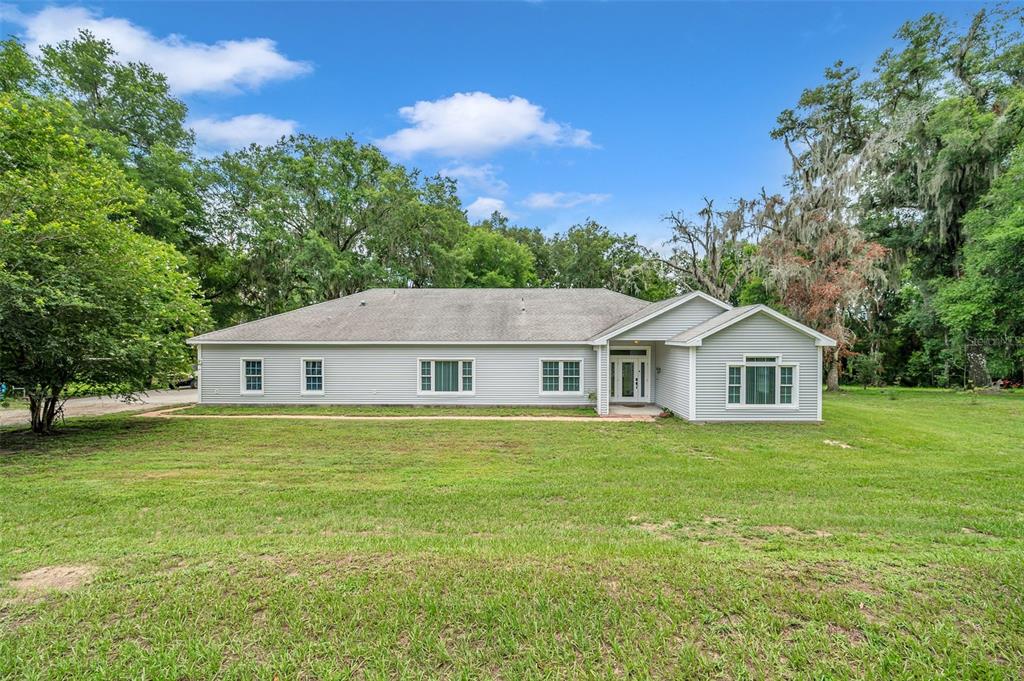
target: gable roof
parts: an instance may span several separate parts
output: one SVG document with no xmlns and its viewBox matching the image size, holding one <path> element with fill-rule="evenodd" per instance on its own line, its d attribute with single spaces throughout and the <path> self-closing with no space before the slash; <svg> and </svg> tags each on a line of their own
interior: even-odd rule
<svg viewBox="0 0 1024 681">
<path fill-rule="evenodd" d="M 616 323 L 610 327 L 601 331 L 598 335 L 591 339 L 591 342 L 601 343 L 616 335 L 624 332 L 696 298 L 700 298 L 718 306 L 725 311 L 732 309 L 730 305 L 702 292 L 695 291 L 650 304 Z"/>
<path fill-rule="evenodd" d="M 836 341 L 828 336 L 798 322 L 762 304 L 757 304 L 734 308 L 693 327 L 669 339 L 665 344 L 680 346 L 701 346 L 703 339 L 735 324 L 758 313 L 766 314 L 798 331 L 814 338 L 818 346 L 831 347 L 836 346 Z"/>
<path fill-rule="evenodd" d="M 320 344 L 391 343 L 587 343 L 590 338 L 622 319 L 650 306 L 649 302 L 604 289 L 373 289 L 194 337 L 188 343 L 316 343 Z"/>
</svg>

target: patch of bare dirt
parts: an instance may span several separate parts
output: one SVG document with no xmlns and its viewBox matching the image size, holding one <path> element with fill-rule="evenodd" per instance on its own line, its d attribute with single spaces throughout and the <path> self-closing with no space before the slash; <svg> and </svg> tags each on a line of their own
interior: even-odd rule
<svg viewBox="0 0 1024 681">
<path fill-rule="evenodd" d="M 851 449 L 854 447 L 847 443 L 836 440 L 826 439 L 822 441 L 825 444 L 843 449 Z"/>
<path fill-rule="evenodd" d="M 69 591 L 89 583 L 99 570 L 97 566 L 85 564 L 86 565 L 70 565 L 41 567 L 16 577 L 11 583 L 13 587 L 22 592 L 46 590 Z"/>
<path fill-rule="evenodd" d="M 971 535 L 981 536 L 988 537 L 994 537 L 994 535 L 969 527 L 961 527 L 961 533 Z"/>
<path fill-rule="evenodd" d="M 640 522 L 634 525 L 637 528 L 660 539 L 672 539 L 670 532 L 675 528 L 675 522 L 666 520 L 659 523 L 645 522 Z"/>
<path fill-rule="evenodd" d="M 780 525 L 768 525 L 766 526 L 761 526 L 757 529 L 770 534 L 779 534 L 787 536 L 800 537 L 806 537 L 827 538 L 833 536 L 829 531 L 817 529 L 805 531 L 790 526 Z"/>
<path fill-rule="evenodd" d="M 844 637 L 853 645 L 863 645 L 866 641 L 865 635 L 858 629 L 846 627 L 832 623 L 829 623 L 828 628 L 829 634 L 836 637 Z"/>
</svg>

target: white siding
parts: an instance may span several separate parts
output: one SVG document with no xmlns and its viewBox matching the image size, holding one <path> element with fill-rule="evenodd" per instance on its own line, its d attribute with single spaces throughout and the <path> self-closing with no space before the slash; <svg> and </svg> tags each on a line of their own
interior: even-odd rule
<svg viewBox="0 0 1024 681">
<path fill-rule="evenodd" d="M 609 411 L 609 372 L 608 368 L 609 362 L 609 346 L 606 344 L 597 348 L 597 363 L 600 368 L 597 372 L 597 411 L 599 415 L 604 416 L 608 415 Z"/>
<path fill-rule="evenodd" d="M 659 343 L 656 347 L 656 366 L 661 369 L 656 385 L 655 400 L 657 404 L 670 410 L 676 415 L 683 418 L 689 418 L 690 404 L 689 400 L 690 384 L 689 348 L 666 346 Z"/>
<path fill-rule="evenodd" d="M 704 339 L 702 345 L 696 348 L 697 396 L 695 419 L 699 421 L 713 420 L 806 421 L 817 421 L 820 396 L 819 371 L 820 353 L 814 339 L 764 314 L 756 314 Z M 798 406 L 794 408 L 771 407 L 753 408 L 727 408 L 727 366 L 731 363 L 743 361 L 744 355 L 781 355 L 782 363 L 798 365 L 796 381 Z"/>
<path fill-rule="evenodd" d="M 596 354 L 590 345 L 566 346 L 515 345 L 501 346 L 384 346 L 202 345 L 201 350 L 201 403 L 349 404 L 593 405 L 587 395 L 596 392 Z M 418 360 L 422 358 L 474 359 L 475 395 L 418 395 L 419 375 Z M 540 360 L 544 358 L 559 359 L 580 359 L 582 363 L 583 395 L 540 394 Z M 240 394 L 240 361 L 241 357 L 263 357 L 263 395 Z M 304 357 L 323 357 L 324 394 L 300 395 L 301 376 L 300 361 Z"/>
<path fill-rule="evenodd" d="M 615 337 L 612 342 L 620 340 L 667 340 L 680 333 L 721 314 L 724 310 L 720 307 L 701 298 L 694 298 L 647 321 Z"/>
</svg>

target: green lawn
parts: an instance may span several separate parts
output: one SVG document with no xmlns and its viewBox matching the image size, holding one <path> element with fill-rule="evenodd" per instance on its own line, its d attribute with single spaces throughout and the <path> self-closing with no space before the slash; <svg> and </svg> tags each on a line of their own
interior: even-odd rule
<svg viewBox="0 0 1024 681">
<path fill-rule="evenodd" d="M 824 425 L 690 425 L 671 418 L 654 423 L 405 421 L 401 422 L 152 419 L 126 416 L 71 421 L 65 432 L 42 443 L 24 434 L 0 433 L 0 678 L 503 678 L 654 677 L 789 678 L 1022 678 L 1024 668 L 1024 397 L 901 391 L 894 396 L 857 390 L 826 400 Z M 94 581 L 66 591 L 26 591 L 18 576 L 51 566 L 80 566 Z"/>
</svg>

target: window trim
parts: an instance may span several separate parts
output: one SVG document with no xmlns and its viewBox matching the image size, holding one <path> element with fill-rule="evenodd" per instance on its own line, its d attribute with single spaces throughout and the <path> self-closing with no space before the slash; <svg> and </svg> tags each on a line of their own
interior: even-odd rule
<svg viewBox="0 0 1024 681">
<path fill-rule="evenodd" d="M 241 395 L 263 395 L 264 393 L 266 378 L 266 365 L 264 357 L 239 357 L 239 378 L 240 382 L 239 387 Z M 246 384 L 245 363 L 248 361 L 260 361 L 260 390 L 246 390 Z"/>
<path fill-rule="evenodd" d="M 300 395 L 305 395 L 322 396 L 325 394 L 326 382 L 326 375 L 324 357 L 303 357 L 299 359 L 300 389 Z M 317 391 L 306 390 L 307 381 L 306 368 L 305 364 L 307 361 L 319 361 L 321 366 L 321 389 Z"/>
<path fill-rule="evenodd" d="M 800 363 L 784 361 L 782 354 L 768 353 L 749 353 L 743 355 L 743 361 L 726 362 L 724 373 L 724 392 L 725 408 L 729 410 L 799 410 L 799 385 Z M 773 404 L 746 404 L 746 368 L 751 367 L 758 367 L 774 366 L 775 370 L 775 400 Z M 781 367 L 788 367 L 793 369 L 792 394 L 792 402 L 788 404 L 780 403 L 781 383 Z M 732 403 L 728 402 L 729 384 L 729 370 L 733 367 L 740 367 L 740 403 Z M 766 362 L 748 361 L 752 358 L 763 358 L 774 357 L 775 361 L 771 363 Z"/>
<path fill-rule="evenodd" d="M 584 395 L 585 360 L 581 357 L 543 357 L 538 359 L 538 395 L 542 396 L 549 395 Z M 579 389 L 575 391 L 568 391 L 564 390 L 564 362 L 578 362 L 580 367 L 579 376 Z M 559 367 L 558 380 L 558 390 L 544 390 L 543 380 L 544 378 L 543 370 L 544 362 L 558 362 Z"/>
<path fill-rule="evenodd" d="M 417 390 L 417 395 L 430 396 L 449 396 L 453 397 L 474 396 L 477 382 L 476 357 L 422 357 L 416 359 L 415 374 Z M 458 362 L 457 391 L 437 391 L 433 389 L 436 376 L 436 365 L 438 361 L 442 362 L 451 361 Z M 463 362 L 472 362 L 472 390 L 468 391 L 463 390 Z M 422 362 L 431 362 L 431 390 L 422 390 Z"/>
</svg>

